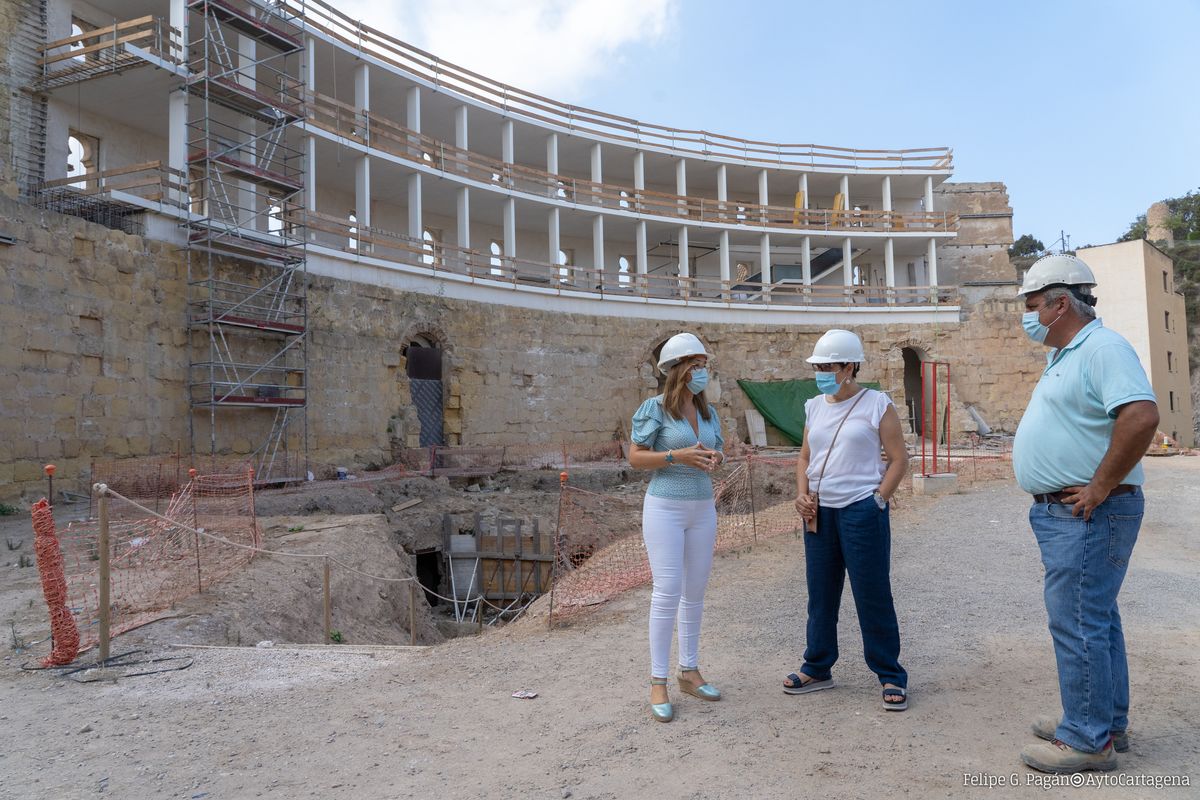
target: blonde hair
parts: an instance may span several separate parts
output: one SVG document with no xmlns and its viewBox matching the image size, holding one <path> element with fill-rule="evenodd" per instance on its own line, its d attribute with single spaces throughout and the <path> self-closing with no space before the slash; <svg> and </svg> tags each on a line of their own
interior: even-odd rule
<svg viewBox="0 0 1200 800">
<path fill-rule="evenodd" d="M 689 400 L 695 405 L 698 415 L 706 421 L 710 420 L 709 406 L 704 390 L 695 395 L 687 388 L 689 368 L 693 362 L 693 357 L 687 357 L 670 367 L 667 373 L 663 396 L 663 408 L 672 418 L 683 419 L 685 406 Z"/>
</svg>

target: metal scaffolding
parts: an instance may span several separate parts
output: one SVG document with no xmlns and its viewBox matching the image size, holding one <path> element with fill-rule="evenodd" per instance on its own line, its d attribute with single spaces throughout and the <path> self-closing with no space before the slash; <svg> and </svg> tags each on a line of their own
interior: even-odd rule
<svg viewBox="0 0 1200 800">
<path fill-rule="evenodd" d="M 301 481 L 307 473 L 307 285 L 304 198 L 304 157 L 296 124 L 304 118 L 300 55 L 304 50 L 299 20 L 281 5 L 260 5 L 249 0 L 188 0 L 188 103 L 187 142 L 190 209 L 187 220 L 189 306 L 188 324 L 193 344 L 189 375 L 190 433 L 193 453 L 240 452 L 239 440 L 250 442 L 257 482 Z"/>
</svg>

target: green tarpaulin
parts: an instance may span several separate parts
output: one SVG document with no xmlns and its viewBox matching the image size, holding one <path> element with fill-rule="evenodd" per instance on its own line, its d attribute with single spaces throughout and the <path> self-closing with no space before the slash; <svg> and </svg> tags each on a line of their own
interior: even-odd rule
<svg viewBox="0 0 1200 800">
<path fill-rule="evenodd" d="M 804 402 L 820 394 L 814 379 L 760 382 L 745 380 L 737 380 L 739 385 L 765 419 L 793 443 L 801 445 L 805 420 Z M 865 382 L 859 385 L 874 389 L 879 389 L 879 383 Z"/>
</svg>

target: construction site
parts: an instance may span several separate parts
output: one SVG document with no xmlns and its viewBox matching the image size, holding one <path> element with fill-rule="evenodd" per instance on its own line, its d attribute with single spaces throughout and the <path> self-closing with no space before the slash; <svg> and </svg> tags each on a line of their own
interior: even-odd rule
<svg viewBox="0 0 1200 800">
<path fill-rule="evenodd" d="M 0 606 L 8 640 L 0 683 L 0 722 L 9 732 L 0 797 L 625 797 L 970 796 L 969 774 L 1009 775 L 1029 717 L 1055 703 L 1054 656 L 1041 603 L 1041 566 L 1012 470 L 1012 439 L 1046 358 L 1022 331 L 1011 207 L 1002 181 L 955 183 L 951 148 L 867 149 L 771 143 L 644 122 L 558 102 L 453 65 L 314 0 L 0 0 L 1 126 L 9 135 L 0 162 L 0 530 L 6 540 Z M 887 393 L 899 411 L 911 464 L 893 503 L 894 587 L 915 705 L 901 720 L 878 719 L 866 670 L 846 670 L 841 690 L 802 705 L 779 701 L 779 679 L 799 663 L 807 595 L 795 475 L 806 401 L 820 393 L 805 360 L 822 332 L 852 328 L 865 345 L 861 384 Z M 1200 463 L 1188 323 L 1169 257 L 1147 240 L 1080 250 L 1122 304 L 1119 320 L 1152 381 L 1162 420 L 1146 460 L 1146 515 L 1123 597 L 1139 737 L 1121 773 L 1176 776 L 1153 790 L 1098 786 L 1095 797 L 1193 797 L 1199 742 L 1183 690 L 1198 673 Z M 682 703 L 682 726 L 650 731 L 643 712 L 645 627 L 651 575 L 640 527 L 648 474 L 630 467 L 630 415 L 665 386 L 658 352 L 679 331 L 693 331 L 712 355 L 708 394 L 725 435 L 725 458 L 713 477 L 718 527 L 705 630 L 705 670 L 731 689 L 723 704 Z M 861 662 L 857 622 L 844 609 L 847 664 Z M 661 792 L 661 770 L 689 773 L 686 791 Z M 1023 778 L 1011 796 L 1045 794 Z"/>
</svg>

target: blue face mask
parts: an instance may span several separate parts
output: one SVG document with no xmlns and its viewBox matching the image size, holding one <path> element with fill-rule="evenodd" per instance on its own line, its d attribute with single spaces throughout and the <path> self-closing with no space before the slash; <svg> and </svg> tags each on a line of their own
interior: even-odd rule
<svg viewBox="0 0 1200 800">
<path fill-rule="evenodd" d="M 1041 324 L 1039 319 L 1040 309 L 1024 312 L 1022 319 L 1022 327 L 1030 339 L 1040 344 L 1045 342 L 1049 332 L 1049 328 L 1059 320 L 1061 316 L 1055 319 L 1049 326 Z"/>
<path fill-rule="evenodd" d="M 831 395 L 836 394 L 841 385 L 836 376 L 836 373 L 830 372 L 815 372 L 815 378 L 818 389 L 824 394 Z"/>
<path fill-rule="evenodd" d="M 694 394 L 698 394 L 704 390 L 708 384 L 709 380 L 708 372 L 706 368 L 697 368 L 692 371 L 690 379 L 687 384 L 687 388 Z"/>
</svg>

